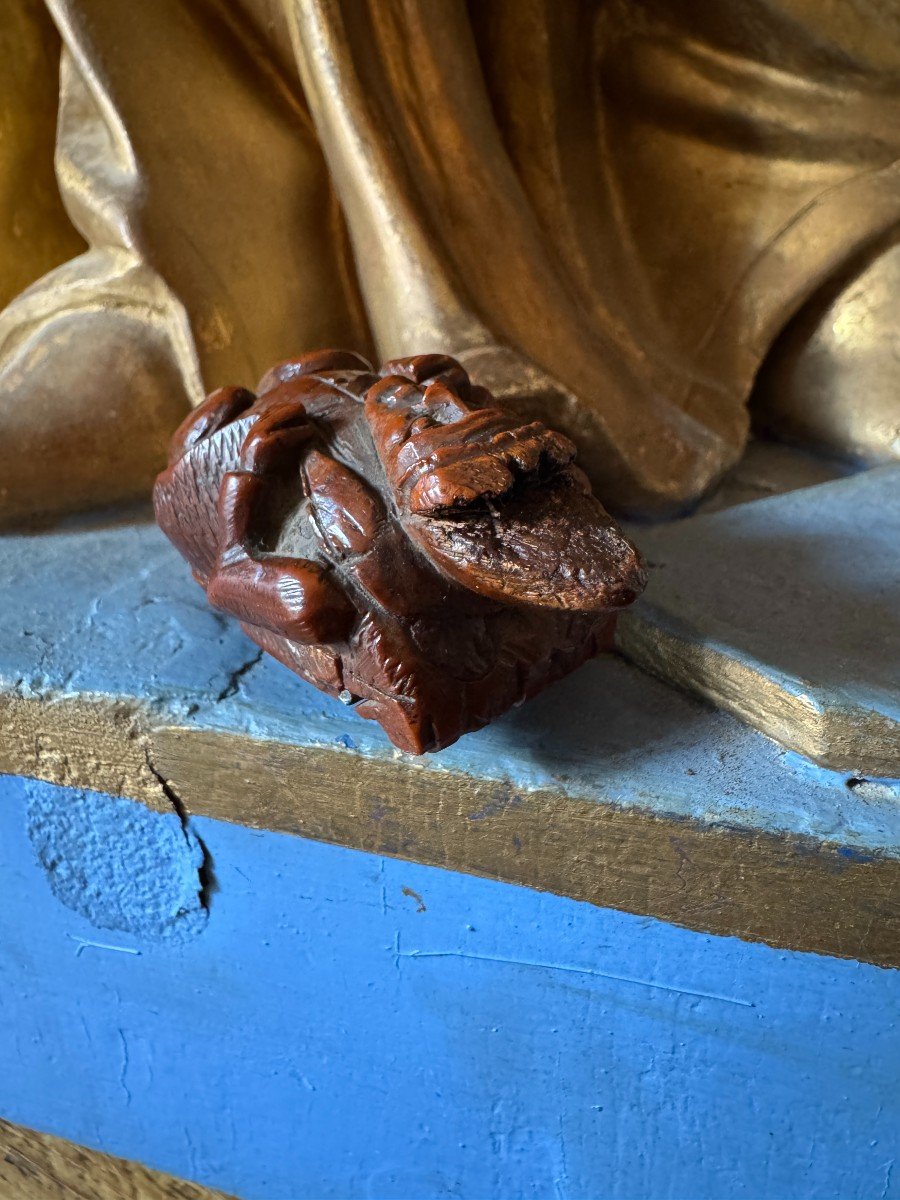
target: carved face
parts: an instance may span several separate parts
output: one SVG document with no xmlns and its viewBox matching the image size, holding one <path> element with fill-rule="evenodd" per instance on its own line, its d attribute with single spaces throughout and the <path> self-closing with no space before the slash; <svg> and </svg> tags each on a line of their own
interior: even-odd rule
<svg viewBox="0 0 900 1200">
<path fill-rule="evenodd" d="M 441 747 L 492 718 L 598 651 L 613 610 L 633 600 L 644 584 L 640 557 L 591 493 L 567 438 L 496 409 L 453 360 L 433 355 L 387 363 L 378 376 L 356 356 L 331 352 L 286 363 L 264 377 L 258 398 L 238 388 L 216 393 L 175 434 L 171 466 L 158 480 L 155 496 L 159 522 L 191 564 L 213 602 L 240 616 L 249 635 L 298 673 L 380 721 L 396 744 L 414 752 Z"/>
</svg>

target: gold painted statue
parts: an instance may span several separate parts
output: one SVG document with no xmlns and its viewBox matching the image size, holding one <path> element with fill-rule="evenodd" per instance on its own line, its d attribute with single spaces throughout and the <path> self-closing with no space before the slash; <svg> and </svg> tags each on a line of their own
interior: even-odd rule
<svg viewBox="0 0 900 1200">
<path fill-rule="evenodd" d="M 900 248 L 900 2 L 894 0 L 434 0 L 46 0 L 0 0 L 0 135 L 0 520 L 144 495 L 162 462 L 167 435 L 207 389 L 239 380 L 252 386 L 269 363 L 317 346 L 351 345 L 379 359 L 435 350 L 451 353 L 500 398 L 572 435 L 600 497 L 621 511 L 676 512 L 700 495 L 740 456 L 752 409 L 767 428 L 832 452 L 874 461 L 900 456 Z"/>
</svg>

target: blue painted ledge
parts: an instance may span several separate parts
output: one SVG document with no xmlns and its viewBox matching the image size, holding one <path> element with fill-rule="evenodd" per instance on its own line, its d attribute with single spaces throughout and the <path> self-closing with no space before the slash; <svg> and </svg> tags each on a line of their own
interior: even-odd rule
<svg viewBox="0 0 900 1200">
<path fill-rule="evenodd" d="M 215 865 L 216 883 L 204 922 L 189 921 L 184 938 L 162 937 L 141 916 L 180 910 L 192 848 L 173 853 L 179 823 L 136 803 L 0 776 L 0 1115 L 254 1200 L 842 1200 L 896 1200 L 900 1121 L 900 972 L 708 936 L 535 891 L 200 817 L 188 823 Z M 107 853 L 123 862 L 149 844 L 169 847 L 151 878 L 125 877 L 103 860 L 95 839 L 56 841 L 58 859 L 82 874 L 89 892 L 103 891 L 112 870 L 121 890 L 116 932 L 101 927 L 111 915 L 52 893 L 33 816 L 56 828 L 123 829 Z"/>
<path fill-rule="evenodd" d="M 711 710 L 613 657 L 589 665 L 532 702 L 438 756 L 415 761 L 392 749 L 380 731 L 259 655 L 234 623 L 211 610 L 182 562 L 151 523 L 0 538 L 0 770 L 141 800 L 152 807 L 269 828 L 517 883 L 706 930 L 886 964 L 899 964 L 900 810 L 898 787 L 817 768 L 721 712 Z"/>
</svg>

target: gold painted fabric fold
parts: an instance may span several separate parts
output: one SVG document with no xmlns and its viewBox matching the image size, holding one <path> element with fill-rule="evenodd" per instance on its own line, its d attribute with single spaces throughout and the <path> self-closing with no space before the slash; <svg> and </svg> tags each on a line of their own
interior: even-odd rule
<svg viewBox="0 0 900 1200">
<path fill-rule="evenodd" d="M 65 213 L 54 174 L 53 161 L 57 119 L 60 40 L 42 0 L 2 0 L 0 7 L 0 53 L 4 66 L 0 79 L 0 309 L 45 272 L 84 249 L 84 243 Z"/>
<path fill-rule="evenodd" d="M 292 86 L 252 23 L 227 4 L 170 0 L 125 5 L 113 0 L 49 0 L 64 45 L 56 172 L 68 214 L 90 249 L 39 280 L 0 315 L 0 474 L 7 489 L 0 510 L 7 519 L 37 511 L 67 510 L 146 494 L 165 459 L 165 441 L 188 407 L 219 382 L 236 379 L 253 384 L 267 365 L 309 343 L 367 343 L 348 285 L 339 212 L 296 82 Z"/>
<path fill-rule="evenodd" d="M 701 495 L 740 455 L 748 429 L 748 401 L 760 376 L 758 408 L 769 426 L 826 448 L 871 459 L 900 453 L 900 382 L 893 335 L 900 186 L 900 0 L 823 5 L 814 0 L 600 0 L 152 0 L 47 0 L 65 47 L 57 151 L 58 184 L 72 223 L 90 249 L 37 281 L 0 316 L 0 471 L 9 482 L 0 514 L 78 507 L 145 491 L 160 459 L 165 433 L 204 390 L 229 382 L 253 383 L 266 364 L 318 345 L 345 344 L 381 356 L 446 349 L 505 400 L 573 435 L 600 496 L 618 510 L 656 514 L 680 510 Z M 0 183 L 20 168 L 10 157 L 0 165 Z M 861 397 L 854 379 L 874 381 Z M 859 279 L 871 299 L 860 307 Z"/>
<path fill-rule="evenodd" d="M 630 509 L 672 509 L 705 489 L 739 453 L 747 431 L 743 405 L 726 407 L 714 401 L 690 414 L 669 401 L 664 384 L 676 367 L 658 360 L 598 293 L 588 308 L 540 220 L 505 148 L 492 108 L 465 7 L 456 0 L 306 0 L 290 4 L 303 82 L 338 192 L 347 212 L 363 293 L 381 355 L 408 353 L 436 342 L 458 357 L 505 400 L 538 410 L 578 441 L 581 459 L 604 499 Z"/>
<path fill-rule="evenodd" d="M 539 412 L 578 439 L 583 460 L 602 495 L 619 508 L 659 512 L 678 508 L 702 493 L 740 453 L 747 428 L 747 404 L 760 366 L 780 333 L 807 301 L 895 241 L 900 210 L 898 74 L 900 37 L 887 47 L 876 45 L 888 27 L 900 32 L 900 5 L 879 5 L 879 22 L 866 0 L 823 10 L 807 0 L 737 0 L 727 8 L 707 0 L 689 4 L 530 0 L 288 0 L 303 80 L 349 225 L 374 334 L 385 355 L 418 348 L 436 333 L 501 395 Z M 859 397 L 849 390 L 826 406 L 811 392 L 798 436 L 874 458 L 897 453 L 898 381 L 895 357 L 883 350 L 867 368 L 884 380 L 869 445 L 860 445 Z M 802 406 L 788 392 L 784 409 Z"/>
</svg>

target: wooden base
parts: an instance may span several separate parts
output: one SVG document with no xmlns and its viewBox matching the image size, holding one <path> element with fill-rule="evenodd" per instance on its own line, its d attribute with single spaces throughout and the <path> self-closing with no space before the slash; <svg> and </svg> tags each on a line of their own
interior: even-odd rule
<svg viewBox="0 0 900 1200">
<path fill-rule="evenodd" d="M 230 1200 L 225 1194 L 150 1169 L 123 1159 L 112 1157 L 51 1135 L 36 1132 L 0 1119 L 0 1200 Z"/>
</svg>

